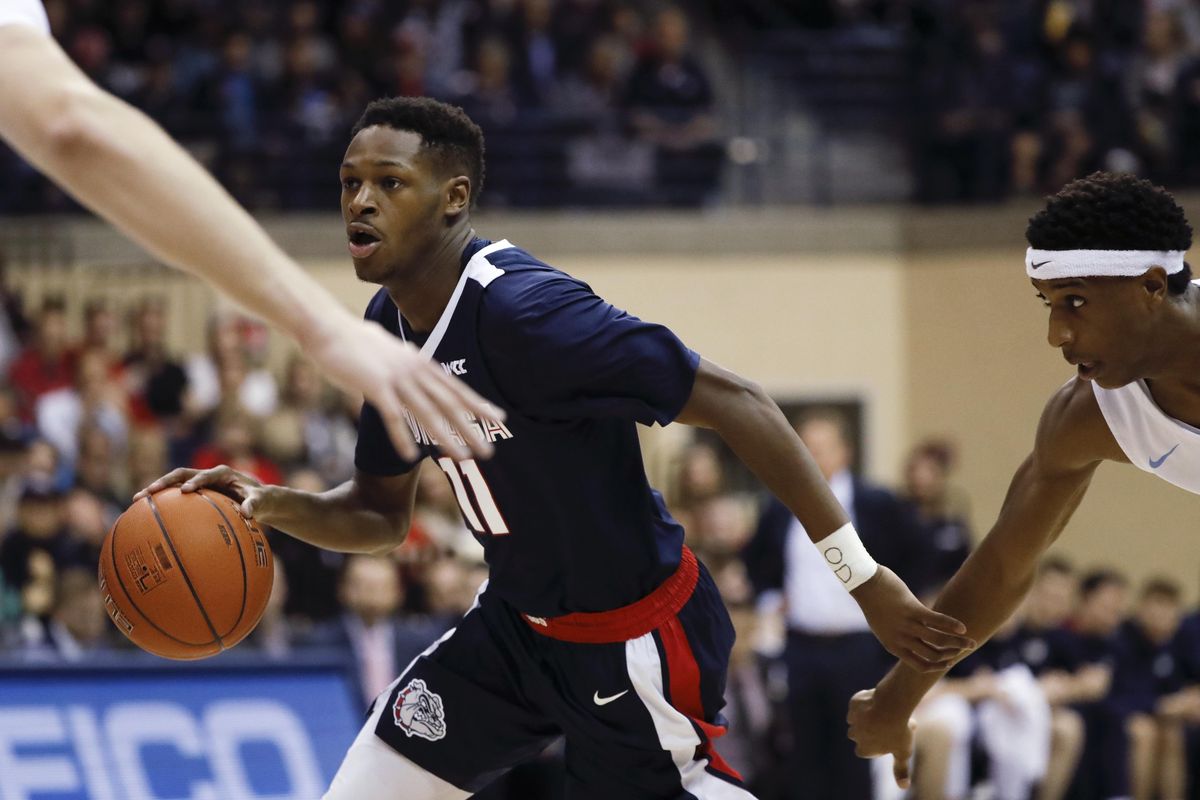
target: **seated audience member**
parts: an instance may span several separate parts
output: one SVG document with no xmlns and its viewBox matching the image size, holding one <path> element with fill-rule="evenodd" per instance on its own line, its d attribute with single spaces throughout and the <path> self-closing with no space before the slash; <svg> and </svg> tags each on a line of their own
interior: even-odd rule
<svg viewBox="0 0 1200 800">
<path fill-rule="evenodd" d="M 948 482 L 956 459 L 951 443 L 935 439 L 930 439 L 916 446 L 906 462 L 904 496 L 916 509 L 921 530 L 927 545 L 925 564 L 916 583 L 910 587 L 921 597 L 933 597 L 958 569 L 969 555 L 973 542 L 965 499 L 955 493 Z"/>
<path fill-rule="evenodd" d="M 404 590 L 396 563 L 385 556 L 351 555 L 346 560 L 339 587 L 339 595 L 344 610 L 341 616 L 313 631 L 308 644 L 344 648 L 352 655 L 355 667 L 354 676 L 362 703 L 369 704 L 418 656 L 446 630 L 442 625 L 425 620 L 402 619 L 396 615 L 404 600 Z"/>
<path fill-rule="evenodd" d="M 154 422 L 171 424 L 182 415 L 185 393 L 188 388 L 188 379 L 181 365 L 171 356 L 166 342 L 167 310 L 165 301 L 160 297 L 145 297 L 137 305 L 130 316 L 131 346 L 124 359 L 124 372 L 125 388 L 129 396 L 130 413 L 133 421 L 140 424 Z"/>
<path fill-rule="evenodd" d="M 1125 768 L 1115 768 L 1109 752 L 1125 753 L 1123 724 L 1112 719 L 1105 699 L 1110 691 L 1118 647 L 1117 635 L 1125 615 L 1128 602 L 1128 581 L 1116 571 L 1101 569 L 1087 574 L 1080 583 L 1080 601 L 1069 626 L 1076 636 L 1079 664 L 1077 690 L 1074 706 L 1084 723 L 1084 747 L 1069 796 L 1077 800 L 1116 797 L 1120 792 L 1115 788 L 1124 784 Z"/>
<path fill-rule="evenodd" d="M 723 149 L 718 137 L 712 88 L 705 71 L 689 51 L 689 22 L 680 8 L 669 7 L 659 12 L 654 21 L 653 46 L 636 64 L 629 79 L 624 100 L 630 122 L 638 137 L 656 147 L 656 187 L 664 203 L 675 206 L 702 206 L 717 187 L 723 158 Z"/>
<path fill-rule="evenodd" d="M 51 483 L 31 482 L 24 487 L 18 505 L 16 523 L 0 540 L 0 574 L 6 587 L 20 594 L 25 614 L 43 618 L 50 612 L 54 595 L 54 582 L 59 571 L 74 566 L 84 566 L 94 570 L 95 561 L 85 547 L 71 537 L 64 525 L 63 493 Z"/>
<path fill-rule="evenodd" d="M 69 386 L 74 379 L 74 362 L 67 338 L 67 324 L 65 306 L 60 298 L 49 298 L 43 302 L 36 319 L 32 340 L 19 353 L 9 367 L 8 379 L 17 396 L 19 413 L 26 422 L 33 422 L 36 402 L 45 393 Z"/>
<path fill-rule="evenodd" d="M 1110 755 L 1128 768 L 1127 785 L 1121 792 L 1137 800 L 1150 800 L 1157 796 L 1182 798 L 1185 784 L 1183 730 L 1179 720 L 1159 712 L 1167 710 L 1179 691 L 1184 688 L 1185 678 L 1175 642 L 1181 616 L 1181 591 L 1174 582 L 1162 578 L 1153 578 L 1146 583 L 1139 594 L 1133 617 L 1122 626 L 1118 635 L 1118 650 L 1108 702 L 1111 713 L 1124 727 L 1126 755 L 1115 752 Z"/>
<path fill-rule="evenodd" d="M 339 583 L 346 558 L 345 554 L 312 546 L 293 537 L 270 531 L 270 540 L 276 560 L 282 563 L 289 585 L 303 587 L 303 591 L 290 591 L 285 601 L 285 612 L 291 618 L 298 618 L 321 624 L 339 614 Z M 301 469 L 288 474 L 285 484 L 298 490 L 319 493 L 327 490 L 331 487 L 313 470 Z"/>
<path fill-rule="evenodd" d="M 79 453 L 75 465 L 75 488 L 83 490 L 95 497 L 103 506 L 105 518 L 110 525 L 128 505 L 130 495 L 118 490 L 118 486 L 125 487 L 126 471 L 123 467 L 123 453 L 117 453 L 108 435 L 97 426 L 85 425 L 79 432 Z"/>
<path fill-rule="evenodd" d="M 226 312 L 216 315 L 209 323 L 206 352 L 194 354 L 186 361 L 187 393 L 187 408 L 191 418 L 200 418 L 216 410 L 224 399 L 232 399 L 253 416 L 261 418 L 269 415 L 275 410 L 278 400 L 278 388 L 274 378 L 266 369 L 252 365 L 247 340 L 248 333 L 254 330 L 240 314 Z M 225 393 L 233 393 L 231 398 L 224 397 Z M 233 384 L 223 389 L 223 384 Z"/>
<path fill-rule="evenodd" d="M 203 470 L 225 465 L 256 478 L 264 484 L 279 485 L 282 481 L 282 475 L 277 465 L 258 453 L 256 435 L 256 423 L 247 413 L 233 409 L 221 413 L 215 421 L 213 442 L 198 449 L 193 457 L 191 467 Z"/>
<path fill-rule="evenodd" d="M 58 660 L 75 663 L 82 663 L 94 655 L 111 650 L 113 629 L 108 619 L 93 568 L 77 566 L 65 570 L 57 577 L 54 604 L 50 616 L 39 624 L 27 626 L 26 657 L 35 660 Z"/>
<path fill-rule="evenodd" d="M 243 645 L 248 648 L 256 650 L 269 659 L 275 661 L 283 661 L 291 655 L 297 644 L 299 634 L 291 619 L 284 613 L 290 590 L 286 568 L 278 556 L 274 560 L 274 573 L 272 591 L 262 617 Z"/>
<path fill-rule="evenodd" d="M 1047 774 L 1051 745 L 1051 709 L 1041 685 L 1021 658 L 1016 633 L 1020 623 L 1020 611 L 983 646 L 954 666 L 917 709 L 915 746 L 914 785 L 918 797 L 964 800 L 972 795 L 972 749 L 978 747 L 986 761 L 986 778 L 994 800 L 1029 800 Z"/>
<path fill-rule="evenodd" d="M 1022 621 L 1016 632 L 1013 643 L 1021 660 L 1036 678 L 1051 709 L 1051 734 L 1047 768 L 1037 793 L 1037 800 L 1061 800 L 1068 789 L 1083 747 L 1084 724 L 1081 715 L 1070 705 L 1080 699 L 1081 688 L 1078 637 L 1064 626 L 1075 606 L 1078 586 L 1074 571 L 1066 561 L 1051 557 L 1043 562 L 1023 606 Z"/>
<path fill-rule="evenodd" d="M 76 361 L 74 385 L 45 393 L 38 400 L 35 407 L 35 419 L 40 434 L 53 444 L 68 467 L 73 470 L 79 451 L 79 434 L 83 427 L 95 427 L 103 431 L 115 449 L 123 451 L 128 433 L 127 412 L 124 393 L 118 384 L 111 380 L 105 354 L 94 351 L 84 351 Z"/>
</svg>

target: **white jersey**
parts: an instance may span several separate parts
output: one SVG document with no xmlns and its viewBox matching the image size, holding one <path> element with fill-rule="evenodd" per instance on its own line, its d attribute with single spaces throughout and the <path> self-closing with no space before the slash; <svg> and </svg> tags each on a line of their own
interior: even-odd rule
<svg viewBox="0 0 1200 800">
<path fill-rule="evenodd" d="M 1145 381 L 1139 380 L 1117 389 L 1105 389 L 1092 382 L 1095 397 L 1112 434 L 1132 464 L 1192 493 L 1200 494 L 1200 430 L 1170 417 L 1156 405 Z"/>
<path fill-rule="evenodd" d="M 0 26 L 11 24 L 22 24 L 31 26 L 48 35 L 50 31 L 49 23 L 41 0 L 0 0 Z"/>
</svg>

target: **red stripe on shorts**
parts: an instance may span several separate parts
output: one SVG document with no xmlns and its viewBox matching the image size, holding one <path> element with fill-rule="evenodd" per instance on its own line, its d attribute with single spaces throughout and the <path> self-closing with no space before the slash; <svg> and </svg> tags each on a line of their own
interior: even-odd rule
<svg viewBox="0 0 1200 800">
<path fill-rule="evenodd" d="M 669 682 L 669 701 L 672 706 L 687 716 L 701 733 L 701 749 L 713 769 L 740 782 L 743 777 L 725 761 L 713 746 L 713 740 L 726 734 L 726 727 L 706 722 L 702 701 L 699 668 L 682 624 L 676 615 L 658 629 L 667 661 L 666 665 Z"/>
</svg>

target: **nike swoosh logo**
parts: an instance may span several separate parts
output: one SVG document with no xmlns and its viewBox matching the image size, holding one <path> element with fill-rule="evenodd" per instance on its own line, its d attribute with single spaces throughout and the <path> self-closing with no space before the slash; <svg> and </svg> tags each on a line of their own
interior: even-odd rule
<svg viewBox="0 0 1200 800">
<path fill-rule="evenodd" d="M 1037 263 L 1031 263 L 1031 268 L 1036 270 L 1046 264 L 1051 263 L 1051 260 L 1041 262 Z"/>
<path fill-rule="evenodd" d="M 1177 444 L 1158 459 L 1150 459 L 1149 462 L 1151 469 L 1158 469 L 1175 451 L 1178 448 L 1179 444 Z"/>
<path fill-rule="evenodd" d="M 599 696 L 598 692 L 595 693 L 593 699 L 594 703 L 598 706 L 604 706 L 618 699 L 629 692 L 629 690 L 625 690 L 617 694 L 603 698 Z"/>
</svg>

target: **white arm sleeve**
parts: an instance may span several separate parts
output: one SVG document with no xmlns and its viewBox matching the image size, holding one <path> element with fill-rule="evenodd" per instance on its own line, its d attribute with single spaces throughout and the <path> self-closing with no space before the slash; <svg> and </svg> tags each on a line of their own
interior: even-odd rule
<svg viewBox="0 0 1200 800">
<path fill-rule="evenodd" d="M 23 24 L 31 26 L 49 36 L 50 32 L 49 23 L 41 0 L 0 0 L 0 26 L 11 24 Z"/>
</svg>

